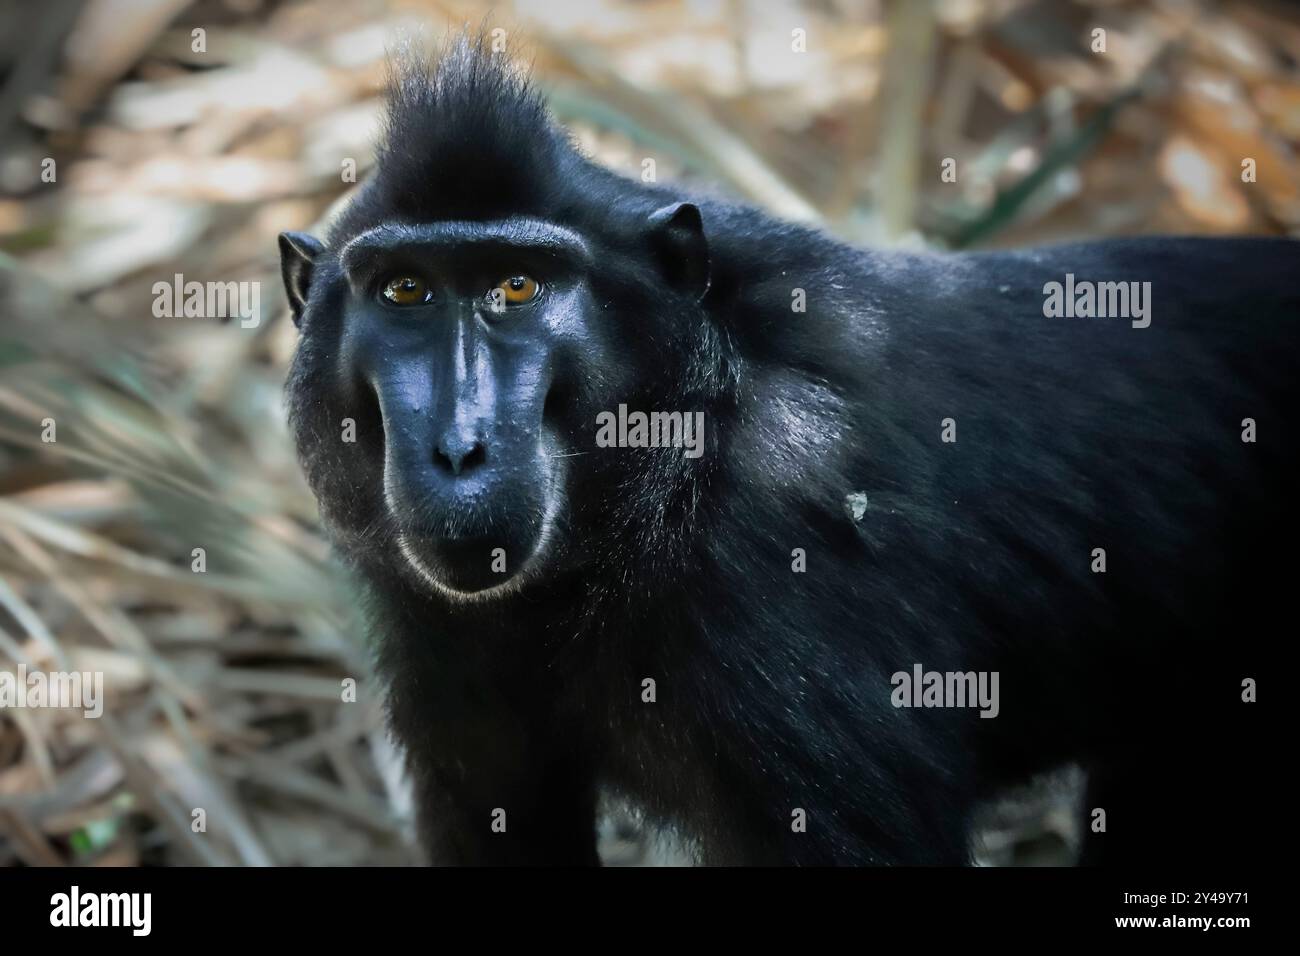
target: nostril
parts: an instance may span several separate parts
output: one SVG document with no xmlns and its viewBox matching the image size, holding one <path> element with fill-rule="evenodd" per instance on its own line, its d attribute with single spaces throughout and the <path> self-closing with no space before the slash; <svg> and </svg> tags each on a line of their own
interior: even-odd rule
<svg viewBox="0 0 1300 956">
<path fill-rule="evenodd" d="M 460 471 L 466 471 L 477 467 L 485 463 L 485 447 L 480 443 L 475 443 L 468 453 L 462 459 L 460 466 Z"/>
<path fill-rule="evenodd" d="M 437 467 L 456 476 L 479 466 L 485 463 L 485 448 L 481 442 L 475 442 L 471 444 L 457 445 L 450 443 L 438 446 L 434 452 L 434 462 Z"/>
</svg>

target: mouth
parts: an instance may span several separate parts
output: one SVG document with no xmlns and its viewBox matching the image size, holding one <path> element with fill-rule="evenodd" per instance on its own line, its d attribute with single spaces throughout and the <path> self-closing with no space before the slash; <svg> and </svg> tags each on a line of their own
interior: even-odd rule
<svg viewBox="0 0 1300 956">
<path fill-rule="evenodd" d="M 398 546 L 408 565 L 422 582 L 441 595 L 460 601 L 477 601 L 486 600 L 512 592 L 521 586 L 525 571 L 533 564 L 542 543 L 539 535 L 533 544 L 509 547 L 499 538 L 479 536 L 454 539 L 416 535 L 404 532 L 397 537 Z"/>
<path fill-rule="evenodd" d="M 551 555 L 553 534 L 562 502 L 556 490 L 557 482 L 552 480 L 539 508 L 532 511 L 529 520 L 514 523 L 508 528 L 488 530 L 480 524 L 448 522 L 437 528 L 424 527 L 403 529 L 397 537 L 397 544 L 406 563 L 422 583 L 444 597 L 457 601 L 475 602 L 495 599 L 518 590 L 543 569 Z"/>
</svg>

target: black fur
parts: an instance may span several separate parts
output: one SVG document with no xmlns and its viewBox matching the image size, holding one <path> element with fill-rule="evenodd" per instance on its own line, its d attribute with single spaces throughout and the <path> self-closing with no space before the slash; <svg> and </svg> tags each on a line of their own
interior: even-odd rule
<svg viewBox="0 0 1300 956">
<path fill-rule="evenodd" d="M 364 585 L 395 735 L 407 749 L 419 803 L 421 837 L 435 862 L 593 863 L 596 789 L 606 785 L 694 839 L 705 862 L 901 864 L 966 862 L 972 804 L 1005 782 L 1075 759 L 1093 773 L 1086 809 L 1106 809 L 1107 833 L 1087 836 L 1089 859 L 1249 861 L 1255 857 L 1264 778 L 1261 705 L 1241 702 L 1243 678 L 1266 679 L 1261 647 L 1291 629 L 1289 549 L 1295 548 L 1297 245 L 1291 241 L 1146 238 L 964 256 L 863 251 L 741 205 L 623 179 L 579 156 L 525 82 L 471 40 L 446 51 L 435 72 L 408 64 L 397 79 L 378 171 L 336 223 L 314 265 L 288 392 L 300 457 L 339 547 Z M 563 440 L 565 497 L 551 560 L 513 591 L 482 601 L 455 600 L 419 583 L 399 552 L 383 495 L 385 442 L 401 441 L 350 363 L 349 296 L 337 257 L 346 241 L 376 225 L 523 217 L 562 225 L 590 243 L 591 335 L 610 360 L 558 370 L 547 421 Z M 638 410 L 704 410 L 706 453 L 693 461 L 677 450 L 596 449 L 594 416 L 621 403 Z M 988 721 L 972 710 L 894 708 L 890 675 L 919 663 L 927 670 L 1000 672 L 1000 716 Z M 1044 283 L 1078 278 L 1152 282 L 1153 323 L 1043 317 Z M 684 200 L 698 207 L 704 245 L 689 225 L 646 237 L 654 213 Z M 358 444 L 339 443 L 342 417 L 359 421 Z M 1107 549 L 1108 572 L 1090 573 L 1094 547 Z M 490 831 L 492 809 L 508 811 L 507 833 Z M 956 419 L 957 443 L 940 442 L 942 419 Z M 1258 421 L 1258 443 L 1240 441 L 1245 417 Z M 844 504 L 851 492 L 867 496 L 857 521 Z M 641 702 L 642 679 L 657 680 L 657 703 Z M 807 573 L 792 572 L 793 548 L 807 549 Z M 807 832 L 791 831 L 795 808 L 807 811 Z M 806 290 L 807 312 L 791 310 L 794 288 Z"/>
</svg>

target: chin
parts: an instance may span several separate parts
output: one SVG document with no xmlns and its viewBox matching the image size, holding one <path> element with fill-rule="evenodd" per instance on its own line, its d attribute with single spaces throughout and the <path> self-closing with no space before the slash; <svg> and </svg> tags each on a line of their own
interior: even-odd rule
<svg viewBox="0 0 1300 956">
<path fill-rule="evenodd" d="M 397 538 L 398 546 L 408 568 L 425 588 L 444 597 L 457 601 L 472 602 L 489 600 L 519 590 L 523 570 L 499 572 L 491 571 L 491 550 L 501 545 L 493 545 L 481 538 L 479 546 L 468 542 L 436 542 L 402 533 Z"/>
<path fill-rule="evenodd" d="M 463 538 L 422 535 L 404 532 L 397 536 L 398 546 L 406 565 L 420 583 L 440 596 L 458 602 L 481 602 L 494 600 L 519 591 L 526 581 L 533 580 L 542 574 L 550 556 L 555 509 L 549 506 L 535 528 L 519 529 L 514 534 L 486 535 Z M 494 563 L 500 566 L 500 555 L 493 552 L 504 548 L 506 565 L 504 570 L 493 570 Z"/>
</svg>

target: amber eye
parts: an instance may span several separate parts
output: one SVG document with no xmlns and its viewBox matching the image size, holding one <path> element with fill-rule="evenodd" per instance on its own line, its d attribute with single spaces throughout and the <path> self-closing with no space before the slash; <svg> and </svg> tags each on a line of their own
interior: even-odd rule
<svg viewBox="0 0 1300 956">
<path fill-rule="evenodd" d="M 382 291 L 384 298 L 395 305 L 404 306 L 423 304 L 430 300 L 431 295 L 424 281 L 414 276 L 405 275 L 394 277 L 386 282 Z"/>
<path fill-rule="evenodd" d="M 502 280 L 489 294 L 489 298 L 494 302 L 501 302 L 507 305 L 516 305 L 525 303 L 535 298 L 540 290 L 539 284 L 529 276 L 520 274 Z"/>
</svg>

